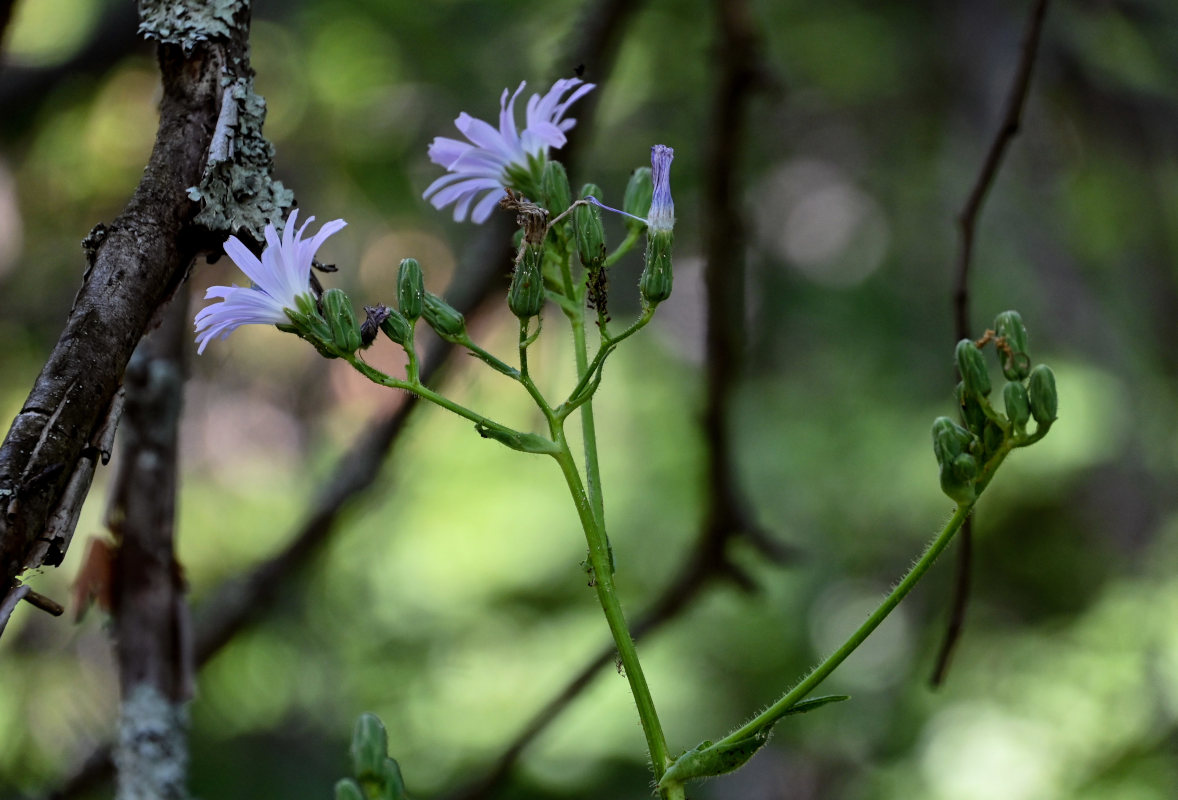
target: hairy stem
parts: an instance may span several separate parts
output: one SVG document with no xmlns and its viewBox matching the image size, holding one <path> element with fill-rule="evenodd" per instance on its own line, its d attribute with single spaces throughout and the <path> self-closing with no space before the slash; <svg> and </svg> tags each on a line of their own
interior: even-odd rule
<svg viewBox="0 0 1178 800">
<path fill-rule="evenodd" d="M 976 504 L 972 503 L 959 505 L 951 519 L 917 562 L 871 615 L 844 643 L 772 706 L 716 744 L 732 744 L 749 738 L 768 729 L 789 710 L 813 691 L 866 640 L 920 580 L 958 532 Z"/>
<path fill-rule="evenodd" d="M 659 718 L 615 589 L 609 545 L 603 525 L 599 523 L 587 495 L 563 430 L 558 427 L 554 432 L 559 450 L 554 455 L 561 469 L 575 504 L 587 541 L 594 586 L 631 689 L 649 751 L 656 781 L 661 778 L 669 763 L 667 746 Z"/>
</svg>

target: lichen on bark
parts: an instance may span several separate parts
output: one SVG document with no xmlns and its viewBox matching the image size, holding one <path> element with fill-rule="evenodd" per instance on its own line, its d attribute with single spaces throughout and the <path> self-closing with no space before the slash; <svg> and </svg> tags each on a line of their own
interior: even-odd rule
<svg viewBox="0 0 1178 800">
<path fill-rule="evenodd" d="M 172 0 L 139 0 L 140 23 L 138 31 L 145 39 L 181 46 L 186 54 L 190 54 L 201 43 L 216 39 L 229 39 L 237 22 L 236 15 L 244 9 L 241 0 L 189 0 L 183 3 Z"/>
<path fill-rule="evenodd" d="M 252 78 L 241 77 L 232 82 L 223 96 L 223 102 L 233 102 L 237 105 L 236 122 L 230 136 L 227 157 L 211 158 L 199 186 L 189 190 L 189 196 L 202 204 L 194 222 L 210 230 L 249 235 L 256 243 L 264 241 L 263 233 L 267 222 L 274 222 L 278 227 L 295 200 L 293 192 L 271 176 L 275 147 L 261 134 L 266 111 L 265 100 L 254 91 Z"/>
</svg>

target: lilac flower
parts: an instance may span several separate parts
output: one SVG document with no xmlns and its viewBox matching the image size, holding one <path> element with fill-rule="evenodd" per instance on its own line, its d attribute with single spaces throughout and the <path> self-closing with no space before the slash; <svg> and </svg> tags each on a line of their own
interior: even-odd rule
<svg viewBox="0 0 1178 800">
<path fill-rule="evenodd" d="M 298 212 L 295 208 L 286 221 L 281 241 L 273 224 L 265 227 L 266 246 L 260 260 L 235 236 L 229 236 L 224 245 L 225 252 L 251 281 L 251 287 L 213 286 L 206 291 L 205 299 L 221 298 L 223 302 L 207 306 L 196 313 L 195 322 L 199 355 L 214 337 L 224 338 L 239 326 L 246 324 L 290 325 L 291 321 L 284 309 L 295 309 L 297 295 L 310 292 L 310 273 L 312 260 L 317 250 L 329 236 L 343 228 L 347 223 L 341 218 L 324 224 L 311 239 L 304 241 L 302 235 L 314 218 L 310 216 L 296 232 L 295 228 Z"/>
<path fill-rule="evenodd" d="M 525 129 L 518 133 L 514 113 L 514 102 L 527 84 L 523 81 L 509 99 L 507 89 L 502 93 L 499 129 L 464 112 L 455 120 L 455 126 L 471 143 L 445 137 L 435 137 L 429 148 L 429 158 L 450 172 L 434 181 L 422 195 L 439 209 L 454 203 L 454 221 L 464 221 L 477 195 L 486 192 L 469 214 L 473 222 L 482 223 L 488 218 L 506 187 L 535 191 L 529 184 L 537 182 L 549 149 L 562 147 L 567 141 L 566 132 L 575 126 L 575 119 L 563 118 L 571 105 L 595 87 L 576 78 L 557 80 L 545 95 L 533 94 L 527 104 Z"/>
</svg>

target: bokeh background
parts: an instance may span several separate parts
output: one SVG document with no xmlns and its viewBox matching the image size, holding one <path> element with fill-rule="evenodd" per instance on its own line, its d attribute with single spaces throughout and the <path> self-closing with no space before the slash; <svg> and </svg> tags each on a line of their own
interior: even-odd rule
<svg viewBox="0 0 1178 800">
<path fill-rule="evenodd" d="M 854 699 L 781 724 L 771 745 L 742 772 L 695 787 L 693 797 L 974 800 L 1173 798 L 1178 781 L 1178 443 L 1173 414 L 1178 401 L 1178 9 L 1163 0 L 1075 1 L 1051 5 L 1024 121 L 979 222 L 972 304 L 977 334 L 1002 309 L 1019 308 L 1031 329 L 1032 356 L 1057 372 L 1061 419 L 1044 442 L 1009 459 L 977 510 L 974 597 L 948 683 L 933 692 L 928 680 L 947 615 L 954 565 L 947 558 L 824 688 Z M 731 421 L 738 479 L 755 520 L 795 554 L 784 567 L 737 543 L 733 556 L 755 580 L 756 592 L 718 583 L 639 647 L 674 749 L 720 734 L 772 700 L 861 621 L 948 516 L 927 434 L 933 417 L 952 412 L 952 286 L 957 216 L 998 123 L 1030 4 L 991 0 L 938 3 L 778 0 L 751 4 L 777 84 L 755 96 L 739 156 L 740 212 L 747 225 L 746 359 Z M 201 673 L 192 713 L 192 792 L 201 798 L 324 798 L 347 769 L 349 729 L 362 710 L 380 713 L 414 796 L 437 797 L 482 774 L 511 737 L 607 638 L 580 565 L 585 545 L 554 467 L 479 439 L 463 421 L 429 409 L 415 415 L 373 489 L 354 505 L 311 567 L 286 578 L 278 607 L 227 645 Z M 572 71 L 567 45 L 586 21 L 579 1 L 258 0 L 251 41 L 279 175 L 310 215 L 350 222 L 321 252 L 358 303 L 391 299 L 399 259 L 417 256 L 435 292 L 450 286 L 479 231 L 429 207 L 420 194 L 438 173 L 425 150 L 461 110 L 492 119 L 502 89 L 527 79 L 532 90 Z M 659 594 L 695 538 L 707 489 L 699 418 L 703 397 L 702 177 L 707 119 L 717 73 L 714 6 L 702 0 L 652 0 L 633 9 L 573 179 L 594 179 L 613 201 L 656 141 L 676 147 L 673 184 L 678 215 L 675 292 L 650 328 L 615 354 L 597 403 L 607 507 L 623 600 L 632 616 Z M 152 51 L 134 38 L 134 10 L 123 0 L 22 0 L 4 39 L 0 89 L 0 417 L 14 417 L 64 321 L 84 265 L 78 242 L 95 223 L 113 219 L 135 186 L 153 140 L 158 86 Z M 399 401 L 275 329 L 242 330 L 194 360 L 186 395 L 179 551 L 198 611 L 229 580 L 278 550 L 364 422 Z M 118 699 L 106 621 L 93 611 L 79 624 L 20 609 L 0 644 L 0 797 L 38 796 L 56 786 L 111 732 Z M 642 738 L 623 678 L 607 667 L 491 795 L 506 798 L 646 798 Z M 450 394 L 524 426 L 536 422 L 523 394 L 464 357 L 445 376 Z M 87 536 L 101 534 L 105 476 L 101 471 L 67 561 L 33 580 L 53 597 L 66 596 Z M 569 384 L 571 347 L 553 311 L 536 366 L 552 395 Z M 479 315 L 475 330 L 488 347 L 510 354 L 515 321 L 503 308 Z M 194 267 L 188 288 L 195 304 L 207 286 L 235 279 L 225 260 Z M 635 309 L 633 259 L 612 282 L 615 320 Z"/>
</svg>

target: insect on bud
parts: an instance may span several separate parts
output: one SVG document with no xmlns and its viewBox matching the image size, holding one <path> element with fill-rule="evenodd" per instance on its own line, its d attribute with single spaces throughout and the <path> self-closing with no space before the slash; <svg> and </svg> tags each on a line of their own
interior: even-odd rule
<svg viewBox="0 0 1178 800">
<path fill-rule="evenodd" d="M 1050 368 L 1042 364 L 1035 367 L 1030 373 L 1028 391 L 1031 414 L 1040 425 L 1050 425 L 1055 421 L 1058 408 L 1058 400 L 1054 375 Z"/>
<path fill-rule="evenodd" d="M 461 339 L 465 334 L 465 321 L 463 315 L 439 297 L 425 291 L 422 314 L 428 324 L 444 339 L 451 341 Z"/>
<path fill-rule="evenodd" d="M 365 320 L 360 326 L 361 348 L 366 350 L 373 343 L 382 325 L 386 321 L 392 310 L 382 304 L 374 306 L 364 306 L 366 316 Z"/>
<path fill-rule="evenodd" d="M 414 321 L 422 315 L 423 305 L 424 287 L 422 270 L 417 259 L 407 258 L 401 261 L 398 272 L 398 306 L 401 313 L 407 320 Z"/>
<path fill-rule="evenodd" d="M 965 386 L 967 393 L 972 393 L 978 396 L 987 396 L 991 390 L 990 380 L 984 357 L 981 351 L 974 342 L 968 339 L 963 339 L 957 344 L 956 351 L 957 366 Z"/>
</svg>

